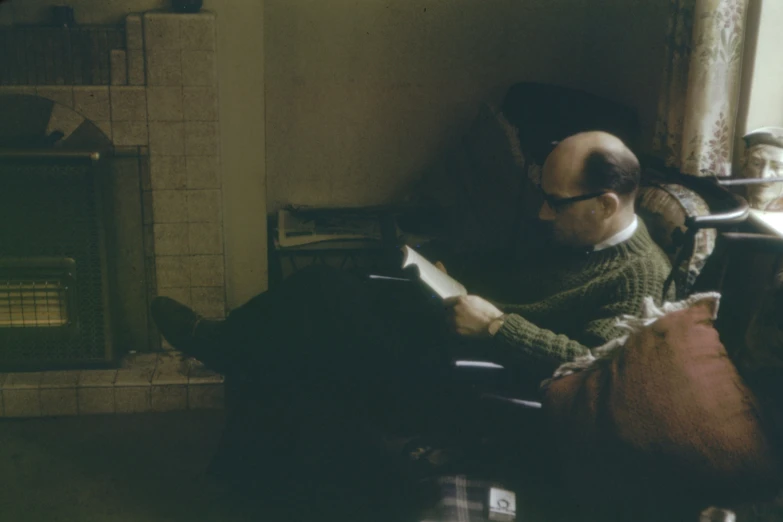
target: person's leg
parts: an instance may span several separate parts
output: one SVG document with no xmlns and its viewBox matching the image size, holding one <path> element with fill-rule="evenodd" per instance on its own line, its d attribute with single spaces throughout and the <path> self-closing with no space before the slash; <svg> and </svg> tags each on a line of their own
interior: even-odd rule
<svg viewBox="0 0 783 522">
<path fill-rule="evenodd" d="M 446 360 L 443 311 L 426 300 L 413 283 L 379 283 L 361 279 L 341 271 L 315 266 L 295 274 L 273 290 L 259 295 L 229 314 L 226 320 L 218 323 L 199 321 L 191 317 L 190 324 L 181 325 L 188 309 L 169 314 L 157 312 L 155 319 L 163 332 L 182 331 L 199 342 L 184 342 L 182 348 L 232 380 L 243 374 L 252 383 L 244 387 L 264 388 L 270 404 L 287 400 L 285 394 L 277 393 L 293 382 L 300 388 L 324 391 L 340 399 L 346 408 L 353 408 L 354 416 L 381 419 L 402 430 L 410 430 L 421 421 L 431 421 L 437 412 L 438 399 L 451 395 L 446 386 L 440 386 Z M 235 421 L 248 427 L 256 424 L 241 418 Z M 244 417 L 245 408 L 238 408 L 237 413 Z"/>
</svg>

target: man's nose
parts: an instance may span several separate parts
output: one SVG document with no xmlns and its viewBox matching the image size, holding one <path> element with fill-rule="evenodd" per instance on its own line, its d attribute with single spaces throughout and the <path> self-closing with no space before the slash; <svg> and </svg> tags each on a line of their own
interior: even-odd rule
<svg viewBox="0 0 783 522">
<path fill-rule="evenodd" d="M 777 173 L 775 169 L 773 169 L 771 164 L 767 163 L 762 167 L 761 174 L 761 178 L 764 179 L 773 177 L 777 177 Z"/>
<path fill-rule="evenodd" d="M 545 221 L 552 221 L 555 219 L 556 215 L 554 211 L 546 201 L 544 201 L 540 209 L 538 216 L 540 220 Z"/>
</svg>

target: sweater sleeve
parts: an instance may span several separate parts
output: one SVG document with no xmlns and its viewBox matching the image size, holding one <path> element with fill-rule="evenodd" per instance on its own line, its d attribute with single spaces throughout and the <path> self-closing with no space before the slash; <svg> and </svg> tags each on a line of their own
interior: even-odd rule
<svg viewBox="0 0 783 522">
<path fill-rule="evenodd" d="M 504 323 L 495 336 L 494 341 L 502 357 L 524 364 L 539 366 L 547 378 L 560 365 L 582 355 L 586 355 L 590 350 L 627 333 L 617 327 L 617 317 L 624 314 L 639 314 L 644 296 L 637 281 L 624 279 L 614 294 L 614 298 L 602 306 L 596 307 L 581 328 L 577 339 L 537 326 L 518 313 L 514 313 L 514 306 L 507 307 L 508 314 Z"/>
</svg>

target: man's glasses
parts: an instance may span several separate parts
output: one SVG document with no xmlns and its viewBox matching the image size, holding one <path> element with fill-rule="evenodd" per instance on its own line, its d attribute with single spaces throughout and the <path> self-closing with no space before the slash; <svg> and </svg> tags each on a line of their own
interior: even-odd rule
<svg viewBox="0 0 783 522">
<path fill-rule="evenodd" d="M 541 188 L 541 191 L 543 198 L 551 209 L 556 210 L 570 204 L 599 197 L 607 193 L 606 191 L 595 192 L 573 197 L 563 198 L 558 198 L 546 193 Z"/>
</svg>

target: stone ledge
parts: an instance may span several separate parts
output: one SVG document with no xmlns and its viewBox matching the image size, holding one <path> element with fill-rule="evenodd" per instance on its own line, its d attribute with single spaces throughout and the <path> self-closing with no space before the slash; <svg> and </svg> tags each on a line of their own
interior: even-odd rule
<svg viewBox="0 0 783 522">
<path fill-rule="evenodd" d="M 224 399 L 223 376 L 207 369 L 199 362 L 192 359 L 182 359 L 181 354 L 172 350 L 160 353 L 131 354 L 123 360 L 120 368 L 111 370 L 83 370 L 39 372 L 0 373 L 0 417 L 40 417 L 171 411 L 203 409 L 222 409 Z"/>
</svg>

